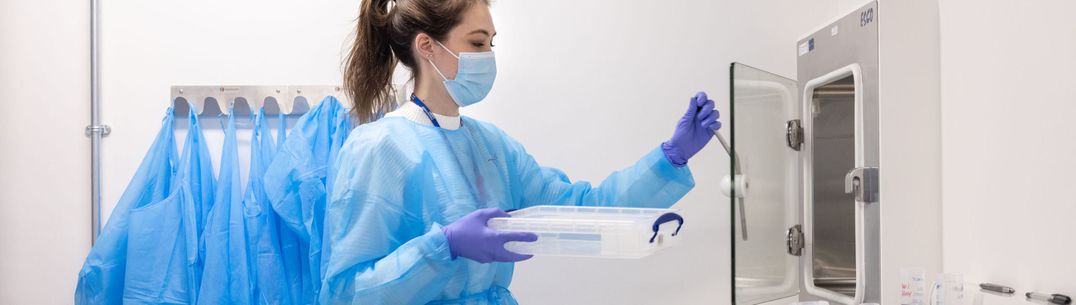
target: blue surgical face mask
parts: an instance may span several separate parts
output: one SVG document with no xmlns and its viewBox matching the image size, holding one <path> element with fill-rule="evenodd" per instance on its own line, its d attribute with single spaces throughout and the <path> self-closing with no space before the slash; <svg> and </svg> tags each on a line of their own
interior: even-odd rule
<svg viewBox="0 0 1076 305">
<path fill-rule="evenodd" d="M 444 86 L 453 100 L 462 108 L 476 103 L 484 99 L 491 90 L 496 77 L 496 63 L 493 51 L 483 52 L 460 52 L 458 56 L 440 42 L 436 42 L 443 48 L 458 59 L 458 69 L 454 79 L 449 80 L 433 62 L 431 58 L 426 58 L 444 80 Z"/>
</svg>

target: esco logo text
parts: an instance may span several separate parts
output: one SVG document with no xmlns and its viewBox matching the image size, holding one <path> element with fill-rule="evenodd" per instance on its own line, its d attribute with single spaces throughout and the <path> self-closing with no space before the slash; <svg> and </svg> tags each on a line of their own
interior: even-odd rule
<svg viewBox="0 0 1076 305">
<path fill-rule="evenodd" d="M 860 25 L 861 27 L 865 26 L 869 24 L 873 21 L 873 8 L 869 8 L 865 11 L 861 12 L 860 17 Z"/>
</svg>

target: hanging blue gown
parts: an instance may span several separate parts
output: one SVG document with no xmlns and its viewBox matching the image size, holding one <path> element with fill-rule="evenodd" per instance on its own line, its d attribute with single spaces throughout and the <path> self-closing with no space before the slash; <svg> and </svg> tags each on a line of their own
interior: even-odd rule
<svg viewBox="0 0 1076 305">
<path fill-rule="evenodd" d="M 188 260 L 192 277 L 191 292 L 192 298 L 189 304 L 196 304 L 197 297 L 204 269 L 205 257 L 204 231 L 214 200 L 216 186 L 212 164 L 212 158 L 197 115 L 190 111 L 188 134 L 184 147 L 183 170 L 187 171 L 188 179 L 182 180 L 191 195 L 185 210 L 185 218 L 190 224 L 184 227 L 188 235 L 188 240 L 193 242 L 188 245 Z"/>
<path fill-rule="evenodd" d="M 235 120 L 234 116 L 228 116 L 218 182 L 215 197 L 215 202 L 210 212 L 204 233 L 205 245 L 205 267 L 197 300 L 198 304 L 213 305 L 225 304 L 238 305 L 254 304 L 253 266 L 254 263 L 246 230 L 238 157 Z"/>
<path fill-rule="evenodd" d="M 324 272 L 322 261 L 325 256 L 322 243 L 323 225 L 325 214 L 325 204 L 329 188 L 325 181 L 331 181 L 330 170 L 334 165 L 335 158 L 350 129 L 351 117 L 335 97 L 327 97 L 297 121 L 288 134 L 283 146 L 277 153 L 264 178 L 265 189 L 273 208 L 287 227 L 298 235 L 301 241 L 300 247 L 305 251 L 303 277 L 304 286 L 302 304 L 313 304 L 319 289 L 321 278 Z"/>
<path fill-rule="evenodd" d="M 171 192 L 160 200 L 138 202 L 143 204 L 128 205 L 129 201 L 121 200 L 109 222 L 109 236 L 119 236 L 119 226 L 126 223 L 127 247 L 112 243 L 113 239 L 109 237 L 107 243 L 99 243 L 94 246 L 109 247 L 110 251 L 92 251 L 86 266 L 92 265 L 99 253 L 124 269 L 120 282 L 111 282 L 113 291 L 94 289 L 95 283 L 88 277 L 81 276 L 76 296 L 76 304 L 191 304 L 195 302 L 202 267 L 199 252 L 199 236 L 203 219 L 198 214 L 208 209 L 208 203 L 212 201 L 213 178 L 211 160 L 196 116 L 192 112 L 189 122 L 190 126 L 183 153 L 172 179 L 160 179 L 167 176 L 163 172 L 156 176 L 156 182 L 169 181 Z M 174 121 L 171 108 L 154 147 L 151 151 L 166 156 L 174 153 L 173 128 Z M 143 198 L 151 198 L 160 192 L 143 193 Z M 141 168 L 134 181 L 146 177 Z M 158 164 L 158 168 L 172 168 L 172 165 Z M 128 191 L 138 184 L 132 183 Z M 161 151 L 162 146 L 172 146 Z M 121 290 L 121 295 L 111 295 Z"/>
<path fill-rule="evenodd" d="M 163 200 L 172 193 L 174 175 L 177 160 L 173 129 L 174 121 L 173 110 L 169 108 L 157 136 L 129 184 L 121 197 L 87 257 L 85 262 L 79 273 L 75 294 L 75 304 L 83 305 L 100 304 L 121 304 L 123 299 L 125 275 L 128 261 L 127 250 L 129 237 L 130 215 L 132 209 Z"/>
<path fill-rule="evenodd" d="M 309 264 L 308 247 L 304 247 L 298 234 L 287 227 L 283 220 L 277 214 L 276 221 L 279 232 L 281 249 L 288 286 L 291 304 L 311 304 L 303 300 L 312 300 L 313 284 L 308 277 L 304 277 L 304 272 L 309 275 L 308 268 Z M 282 111 L 278 116 L 277 144 L 270 160 L 275 159 L 276 151 L 282 151 L 287 137 L 287 117 Z M 307 295 L 304 299 L 304 291 Z"/>
<path fill-rule="evenodd" d="M 189 128 L 176 179 L 173 193 L 166 199 L 150 205 L 136 208 L 131 211 L 130 241 L 128 248 L 128 268 L 125 281 L 124 304 L 193 304 L 196 299 L 202 268 L 202 263 L 199 247 L 200 235 L 204 219 L 200 214 L 208 210 L 213 197 L 212 191 L 214 186 L 211 159 L 196 114 L 189 113 Z"/>
<path fill-rule="evenodd" d="M 298 261 L 286 262 L 282 247 L 279 221 L 266 196 L 262 178 L 275 152 L 276 146 L 267 126 L 264 111 L 259 111 L 253 125 L 251 144 L 251 160 L 247 190 L 243 200 L 251 249 L 254 256 L 255 300 L 256 304 L 293 304 L 287 268 L 288 263 L 298 265 Z"/>
</svg>

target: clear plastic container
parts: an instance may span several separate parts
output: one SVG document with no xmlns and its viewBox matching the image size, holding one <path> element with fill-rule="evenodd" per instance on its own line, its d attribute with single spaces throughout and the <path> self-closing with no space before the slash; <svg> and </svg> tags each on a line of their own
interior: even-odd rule
<svg viewBox="0 0 1076 305">
<path fill-rule="evenodd" d="M 540 255 L 615 258 L 640 258 L 648 256 L 664 248 L 674 245 L 678 241 L 677 235 L 683 223 L 683 218 L 674 209 L 593 207 L 565 206 L 536 206 L 510 212 L 512 218 L 494 218 L 489 221 L 489 226 L 495 230 L 529 232 L 539 235 L 536 242 L 510 242 L 505 244 L 506 249 L 518 253 Z"/>
</svg>

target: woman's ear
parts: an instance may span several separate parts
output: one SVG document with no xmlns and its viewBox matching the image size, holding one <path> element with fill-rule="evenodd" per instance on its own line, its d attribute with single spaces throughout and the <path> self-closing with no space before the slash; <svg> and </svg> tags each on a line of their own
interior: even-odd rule
<svg viewBox="0 0 1076 305">
<path fill-rule="evenodd" d="M 417 34 L 413 43 L 418 56 L 419 56 L 418 61 L 425 61 L 425 59 L 431 58 L 434 53 L 434 42 L 431 36 L 425 33 Z"/>
</svg>

